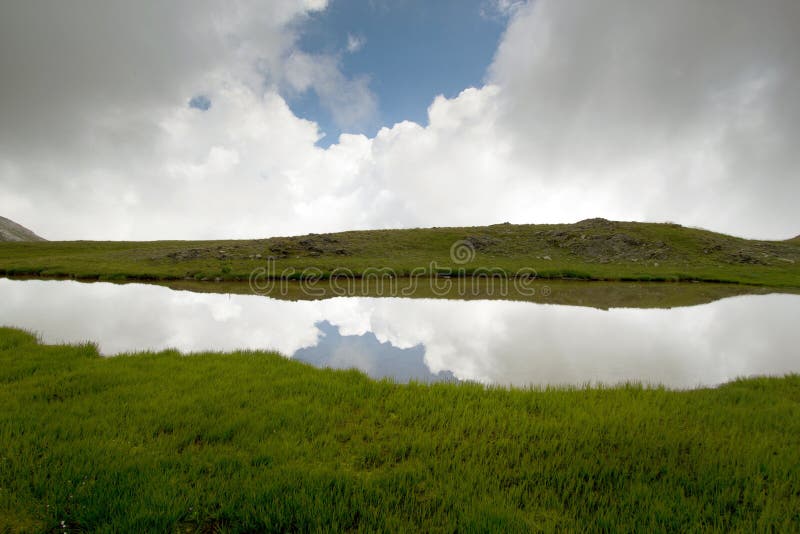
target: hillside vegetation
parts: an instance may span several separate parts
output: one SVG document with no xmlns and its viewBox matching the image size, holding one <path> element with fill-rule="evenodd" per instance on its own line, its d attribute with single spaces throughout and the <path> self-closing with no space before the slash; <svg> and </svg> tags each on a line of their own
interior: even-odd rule
<svg viewBox="0 0 800 534">
<path fill-rule="evenodd" d="M 185 356 L 173 351 L 100 358 L 94 345 L 46 346 L 20 330 L 0 329 L 0 532 L 164 532 L 413 531 L 518 532 L 541 531 L 684 532 L 691 531 L 792 532 L 800 529 L 800 463 L 800 377 L 742 379 L 714 389 L 671 391 L 637 386 L 535 390 L 488 388 L 475 384 L 403 385 L 369 379 L 360 372 L 321 370 L 269 353 L 245 352 Z"/>
<path fill-rule="evenodd" d="M 398 276 L 442 274 L 463 275 L 486 269 L 498 269 L 512 275 L 523 268 L 535 270 L 538 277 L 622 281 L 668 281 L 691 280 L 791 287 L 800 287 L 800 242 L 796 239 L 781 241 L 749 240 L 674 224 L 621 222 L 593 219 L 573 224 L 547 225 L 519 225 L 503 224 L 481 227 L 359 231 L 251 240 L 205 241 L 0 243 L 0 274 L 110 279 L 140 279 L 247 280 L 253 270 L 265 266 L 267 258 L 275 258 L 273 276 L 329 276 L 343 270 L 358 276 L 377 268 L 388 268 Z M 457 263 L 451 256 L 451 247 L 458 246 L 468 261 Z"/>
</svg>

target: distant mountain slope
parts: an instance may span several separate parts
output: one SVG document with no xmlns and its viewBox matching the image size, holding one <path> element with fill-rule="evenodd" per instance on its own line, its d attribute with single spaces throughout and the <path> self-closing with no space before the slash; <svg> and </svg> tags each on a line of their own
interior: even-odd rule
<svg viewBox="0 0 800 534">
<path fill-rule="evenodd" d="M 30 230 L 4 217 L 0 216 L 0 242 L 5 241 L 13 241 L 17 242 L 22 241 L 47 241 Z"/>
</svg>

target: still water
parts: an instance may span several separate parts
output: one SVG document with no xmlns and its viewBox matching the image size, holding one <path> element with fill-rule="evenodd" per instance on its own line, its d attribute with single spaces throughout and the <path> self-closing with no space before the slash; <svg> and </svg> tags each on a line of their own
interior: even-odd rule
<svg viewBox="0 0 800 534">
<path fill-rule="evenodd" d="M 213 350 L 274 349 L 290 357 L 324 367 L 357 368 L 374 377 L 392 377 L 399 381 L 469 380 L 504 385 L 616 384 L 627 380 L 684 388 L 719 384 L 741 376 L 800 373 L 800 296 L 780 294 L 735 296 L 700 305 L 663 309 L 614 308 L 607 310 L 580 306 L 499 300 L 466 300 L 352 297 L 300 301 L 280 300 L 258 295 L 199 293 L 151 285 L 0 279 L 0 324 L 37 332 L 45 343 L 93 341 L 104 355 L 172 348 L 185 352 Z"/>
</svg>

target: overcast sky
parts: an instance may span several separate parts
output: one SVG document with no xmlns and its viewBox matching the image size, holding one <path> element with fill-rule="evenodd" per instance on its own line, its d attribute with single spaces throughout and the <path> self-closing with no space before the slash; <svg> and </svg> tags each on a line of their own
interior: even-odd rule
<svg viewBox="0 0 800 534">
<path fill-rule="evenodd" d="M 800 4 L 797 0 L 539 0 L 529 3 L 501 0 L 461 2 L 312 0 L 192 1 L 52 1 L 0 3 L 0 213 L 51 239 L 159 239 L 242 238 L 368 228 L 566 222 L 597 216 L 622 220 L 671 221 L 749 237 L 783 239 L 800 234 Z"/>
</svg>

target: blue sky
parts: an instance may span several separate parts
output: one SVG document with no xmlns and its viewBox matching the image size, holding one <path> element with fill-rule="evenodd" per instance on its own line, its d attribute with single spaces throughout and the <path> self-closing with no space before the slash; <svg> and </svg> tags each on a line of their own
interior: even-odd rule
<svg viewBox="0 0 800 534">
<path fill-rule="evenodd" d="M 370 122 L 346 133 L 362 133 L 372 137 L 379 128 L 408 120 L 424 125 L 427 121 L 426 109 L 439 93 L 451 99 L 467 87 L 480 87 L 508 20 L 488 0 L 441 0 L 427 1 L 395 0 L 333 0 L 324 11 L 312 14 L 300 23 L 298 47 L 306 53 L 332 55 L 340 58 L 340 71 L 349 78 L 368 76 L 370 89 L 376 97 L 378 105 L 377 113 Z M 288 102 L 296 115 L 317 122 L 326 135 L 318 144 L 325 147 L 336 141 L 341 132 L 312 88 L 300 94 L 287 95 Z M 360 47 L 351 46 L 360 41 Z"/>
</svg>

